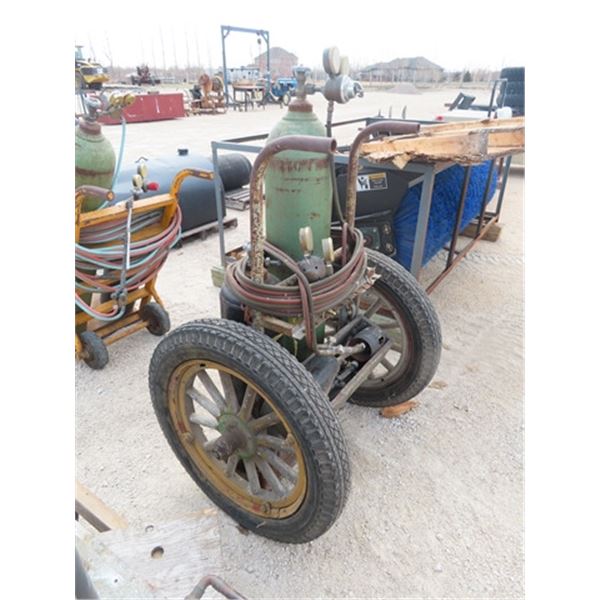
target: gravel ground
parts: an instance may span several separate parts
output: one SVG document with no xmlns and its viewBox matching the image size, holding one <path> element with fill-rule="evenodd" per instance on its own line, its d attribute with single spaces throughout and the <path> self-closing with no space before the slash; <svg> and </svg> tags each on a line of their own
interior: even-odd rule
<svg viewBox="0 0 600 600">
<path fill-rule="evenodd" d="M 250 598 L 366 597 L 371 598 L 510 598 L 523 597 L 523 346 L 522 174 L 510 176 L 502 217 L 503 231 L 497 243 L 482 242 L 434 292 L 432 299 L 441 320 L 444 342 L 440 367 L 431 385 L 419 396 L 417 408 L 395 420 L 382 419 L 375 410 L 348 405 L 338 415 L 347 438 L 353 473 L 352 489 L 345 510 L 332 529 L 316 541 L 301 546 L 283 545 L 252 535 L 244 535 L 226 515 L 219 513 L 224 572 L 219 575 Z M 212 505 L 182 469 L 163 437 L 151 407 L 147 384 L 147 368 L 158 339 L 143 331 L 110 347 L 110 364 L 102 371 L 93 371 L 81 362 L 76 364 L 76 442 L 78 479 L 136 527 L 177 518 Z M 125 161 L 172 152 L 181 145 L 207 153 L 211 140 L 269 130 L 283 113 L 272 105 L 265 110 L 129 126 Z M 173 251 L 159 277 L 158 287 L 175 327 L 192 319 L 218 315 L 218 293 L 210 281 L 210 266 L 218 263 L 218 237 L 213 235 L 204 241 L 192 240 Z M 415 95 L 372 93 L 336 111 L 339 119 L 393 110 L 395 116 L 407 105 L 409 117 L 430 118 L 456 94 L 456 89 Z M 228 212 L 239 218 L 239 228 L 227 231 L 225 244 L 229 249 L 248 239 L 247 213 Z M 426 269 L 425 280 L 443 265 L 443 257 L 437 257 Z M 117 145 L 119 128 L 105 128 L 108 137 Z M 354 130 L 347 127 L 335 134 L 344 143 Z M 324 103 L 315 99 L 318 115 L 324 115 Z"/>
</svg>

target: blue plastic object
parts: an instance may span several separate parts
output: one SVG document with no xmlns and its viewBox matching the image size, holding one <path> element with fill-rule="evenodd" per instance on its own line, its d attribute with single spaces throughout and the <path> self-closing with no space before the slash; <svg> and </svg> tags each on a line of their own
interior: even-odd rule
<svg viewBox="0 0 600 600">
<path fill-rule="evenodd" d="M 441 250 L 452 238 L 466 168 L 456 165 L 436 175 L 433 188 L 429 220 L 424 250 L 423 266 Z M 397 251 L 394 259 L 409 270 L 411 265 L 422 185 L 418 184 L 408 191 L 402 200 L 394 218 L 395 236 Z M 464 229 L 473 218 L 479 214 L 487 177 L 492 161 L 472 167 L 460 230 Z M 491 200 L 495 192 L 497 183 L 497 172 L 494 170 L 486 204 Z"/>
</svg>

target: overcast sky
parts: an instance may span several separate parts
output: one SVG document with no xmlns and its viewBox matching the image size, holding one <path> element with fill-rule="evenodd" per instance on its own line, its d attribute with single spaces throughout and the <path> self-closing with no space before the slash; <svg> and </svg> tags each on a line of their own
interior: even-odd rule
<svg viewBox="0 0 600 600">
<path fill-rule="evenodd" d="M 83 45 L 85 57 L 94 54 L 100 62 L 123 66 L 131 66 L 146 62 L 158 68 L 176 64 L 181 67 L 201 65 L 217 69 L 222 64 L 220 24 L 269 30 L 271 47 L 281 46 L 297 55 L 301 64 L 311 67 L 320 65 L 322 49 L 335 44 L 343 55 L 348 55 L 352 65 L 364 65 L 401 57 L 424 56 L 448 70 L 479 67 L 497 69 L 506 66 L 521 66 L 525 61 L 526 31 L 518 8 L 524 4 L 511 0 L 493 4 L 421 1 L 366 2 L 301 0 L 296 2 L 216 1 L 165 0 L 155 3 L 115 3 L 119 7 L 106 10 L 112 3 L 94 4 L 93 8 L 78 7 L 76 14 L 75 43 Z M 260 49 L 255 35 L 232 32 L 227 40 L 227 66 L 240 66 L 250 63 Z"/>
</svg>

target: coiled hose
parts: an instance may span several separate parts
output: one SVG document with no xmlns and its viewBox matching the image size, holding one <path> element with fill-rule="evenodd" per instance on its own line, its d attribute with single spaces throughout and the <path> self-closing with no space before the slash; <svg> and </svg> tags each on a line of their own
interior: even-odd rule
<svg viewBox="0 0 600 600">
<path fill-rule="evenodd" d="M 264 199 L 262 183 L 269 161 L 275 154 L 290 149 L 304 151 L 325 153 L 331 156 L 336 146 L 335 139 L 298 135 L 278 138 L 266 145 L 258 155 L 253 166 L 250 182 L 251 213 L 250 217 L 252 250 L 251 255 L 229 266 L 225 274 L 225 283 L 244 306 L 259 312 L 284 317 L 300 317 L 304 319 L 307 345 L 315 352 L 317 347 L 315 316 L 340 305 L 354 294 L 364 284 L 367 262 L 362 233 L 344 223 L 344 237 L 343 248 L 338 250 L 341 260 L 340 268 L 330 276 L 310 284 L 295 261 L 283 251 L 265 240 L 264 224 Z M 296 276 L 298 285 L 271 285 L 264 282 L 264 253 L 278 260 Z M 358 157 L 356 152 L 351 158 L 356 162 Z M 350 257 L 346 260 L 349 249 L 353 250 Z"/>
<path fill-rule="evenodd" d="M 178 206 L 172 219 L 165 229 L 153 236 L 145 239 L 131 242 L 128 254 L 123 240 L 127 234 L 127 217 L 123 216 L 103 224 L 86 228 L 81 233 L 79 243 L 75 243 L 75 305 L 92 317 L 102 321 L 115 321 L 125 314 L 127 293 L 142 287 L 156 275 L 166 260 L 169 251 L 179 240 L 181 232 L 181 212 Z M 85 293 L 108 293 L 117 300 L 112 312 L 106 313 L 95 310 L 80 297 L 78 291 Z M 134 233 L 160 221 L 162 216 L 162 211 L 154 211 L 132 217 L 130 232 Z"/>
<path fill-rule="evenodd" d="M 303 317 L 305 324 L 307 345 L 312 349 L 316 349 L 315 315 L 341 305 L 363 285 L 367 263 L 361 230 L 356 229 L 350 232 L 353 237 L 353 252 L 348 262 L 330 276 L 310 284 L 295 261 L 280 249 L 266 241 L 264 245 L 265 252 L 280 262 L 293 272 L 298 281 L 298 285 L 272 285 L 253 281 L 249 274 L 249 261 L 247 257 L 228 266 L 225 275 L 226 284 L 244 305 L 257 311 L 281 317 Z"/>
</svg>

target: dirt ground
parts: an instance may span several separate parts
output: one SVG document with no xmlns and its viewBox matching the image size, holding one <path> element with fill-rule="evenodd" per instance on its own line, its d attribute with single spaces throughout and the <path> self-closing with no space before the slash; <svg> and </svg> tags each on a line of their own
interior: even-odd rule
<svg viewBox="0 0 600 600">
<path fill-rule="evenodd" d="M 523 596 L 523 276 L 522 237 L 523 176 L 517 173 L 510 176 L 501 221 L 504 229 L 497 243 L 482 242 L 433 293 L 432 299 L 442 323 L 443 351 L 439 369 L 431 385 L 417 398 L 419 407 L 396 420 L 384 420 L 377 411 L 350 405 L 338 412 L 350 452 L 353 481 L 348 504 L 333 528 L 318 540 L 302 546 L 282 545 L 251 534 L 245 536 L 225 514 L 219 513 L 224 572 L 218 574 L 249 598 L 365 597 L 370 598 L 514 598 Z M 147 368 L 158 339 L 144 330 L 109 347 L 110 363 L 103 371 L 93 371 L 81 362 L 76 364 L 76 442 L 78 479 L 135 527 L 178 518 L 212 505 L 183 470 L 164 439 L 152 410 L 147 385 Z M 259 110 L 128 126 L 125 161 L 175 152 L 178 147 L 208 153 L 211 140 L 269 131 L 284 113 L 276 105 Z M 210 267 L 219 263 L 217 235 L 202 241 L 195 238 L 172 252 L 158 279 L 158 289 L 170 314 L 173 328 L 192 319 L 218 315 L 218 290 L 211 284 Z M 443 90 L 414 95 L 373 92 L 336 110 L 336 120 L 389 112 L 398 117 L 406 105 L 408 118 L 432 118 L 457 91 Z M 239 227 L 226 232 L 227 249 L 248 240 L 248 213 L 227 211 L 239 219 Z M 356 130 L 351 126 L 334 130 L 339 142 L 348 143 Z M 425 280 L 442 267 L 444 257 L 438 256 L 426 267 Z M 106 134 L 117 148 L 121 129 L 105 127 Z M 315 98 L 315 108 L 322 120 L 325 115 L 325 101 Z"/>
</svg>

